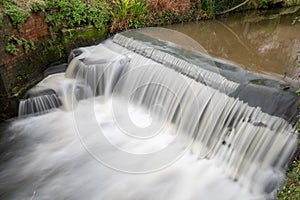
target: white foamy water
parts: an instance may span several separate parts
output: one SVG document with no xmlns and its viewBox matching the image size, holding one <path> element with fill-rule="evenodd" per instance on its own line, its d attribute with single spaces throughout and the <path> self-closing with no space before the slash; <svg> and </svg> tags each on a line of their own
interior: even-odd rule
<svg viewBox="0 0 300 200">
<path fill-rule="evenodd" d="M 5 147 L 2 156 L 3 163 L 0 167 L 0 199 L 159 199 L 192 200 L 196 199 L 229 200 L 251 200 L 276 199 L 276 191 L 282 181 L 287 164 L 296 147 L 297 137 L 293 126 L 283 118 L 265 113 L 259 106 L 255 107 L 229 95 L 236 91 L 240 83 L 229 80 L 217 73 L 201 68 L 202 64 L 210 66 L 212 62 L 200 62 L 198 66 L 166 52 L 122 35 L 118 35 L 99 45 L 75 50 L 66 72 L 48 77 L 30 91 L 33 96 L 21 104 L 22 116 L 27 118 L 17 120 L 11 123 L 2 140 Z M 48 110 L 43 100 L 45 91 L 51 91 L 61 102 L 61 106 L 51 106 L 51 113 L 32 117 L 30 107 L 38 107 L 34 114 L 41 114 Z"/>
<path fill-rule="evenodd" d="M 123 118 L 112 111 L 111 100 L 103 104 L 101 99 L 81 101 L 74 112 L 66 112 L 59 110 L 54 111 L 45 115 L 24 119 L 13 123 L 9 130 L 13 132 L 8 139 L 14 141 L 21 139 L 22 147 L 16 158 L 12 159 L 0 173 L 1 185 L 1 199 L 131 199 L 173 199 L 177 200 L 190 199 L 263 199 L 263 194 L 251 194 L 237 182 L 232 181 L 213 160 L 199 159 L 187 149 L 179 144 L 173 143 L 176 132 L 170 125 L 159 131 L 160 137 L 150 141 L 138 139 L 124 136 L 116 123 Z M 134 154 L 150 154 L 171 145 L 179 152 L 175 161 L 154 172 L 135 174 L 105 166 L 103 162 L 115 160 L 119 162 L 129 162 L 127 166 L 151 166 L 153 162 L 158 162 L 155 157 L 144 162 L 134 162 L 134 160 L 125 160 L 119 150 L 111 151 L 103 147 L 107 145 L 96 136 L 102 132 L 111 145 Z M 78 118 L 73 114 L 86 109 L 94 103 L 94 113 L 98 122 L 96 127 L 92 123 L 84 114 Z M 143 121 L 148 114 L 139 110 L 132 110 L 135 118 Z M 77 120 L 85 124 L 84 132 L 77 133 Z M 98 161 L 94 156 L 98 157 L 97 152 L 105 153 L 105 159 Z M 89 147 L 93 152 L 88 152 L 85 146 Z M 153 120 L 152 123 L 158 123 Z"/>
</svg>

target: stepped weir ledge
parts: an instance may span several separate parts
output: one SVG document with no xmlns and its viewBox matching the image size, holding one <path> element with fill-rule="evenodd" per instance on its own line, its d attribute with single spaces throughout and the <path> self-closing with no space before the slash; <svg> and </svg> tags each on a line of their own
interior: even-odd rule
<svg viewBox="0 0 300 200">
<path fill-rule="evenodd" d="M 297 109 L 298 98 L 292 85 L 247 71 L 230 62 L 215 58 L 200 52 L 188 50 L 171 42 L 156 39 L 138 30 L 132 30 L 117 34 L 97 45 L 71 50 L 66 71 L 51 74 L 26 93 L 26 99 L 22 100 L 19 107 L 19 118 L 4 126 L 1 140 L 3 151 L 0 175 L 3 185 L 0 190 L 1 199 L 35 198 L 40 199 L 167 199 L 276 199 L 276 192 L 282 182 L 287 166 L 297 147 L 298 138 L 296 133 Z"/>
</svg>

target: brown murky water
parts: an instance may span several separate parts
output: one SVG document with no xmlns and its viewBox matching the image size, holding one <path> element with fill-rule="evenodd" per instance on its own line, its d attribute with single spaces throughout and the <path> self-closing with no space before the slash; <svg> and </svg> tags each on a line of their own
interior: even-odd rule
<svg viewBox="0 0 300 200">
<path fill-rule="evenodd" d="M 253 12 L 231 15 L 230 17 L 214 20 L 188 24 L 183 24 L 168 26 L 167 28 L 181 32 L 189 36 L 202 45 L 210 55 L 229 60 L 237 63 L 249 70 L 264 73 L 275 73 L 282 75 L 285 73 L 291 77 L 295 74 L 296 59 L 297 53 L 300 49 L 300 22 L 292 23 L 296 16 L 300 16 L 299 8 L 292 8 L 288 10 L 280 10 L 269 12 Z M 291 12 L 294 14 L 286 14 Z"/>
<path fill-rule="evenodd" d="M 300 8 L 294 8 L 264 12 L 250 12 L 230 15 L 229 17 L 206 21 L 202 21 L 195 23 L 173 25 L 164 27 L 185 34 L 191 38 L 183 37 L 178 41 L 178 36 L 168 33 L 158 32 L 150 33 L 152 35 L 175 42 L 181 45 L 187 45 L 191 50 L 205 51 L 210 55 L 235 62 L 244 68 L 251 71 L 268 74 L 273 76 L 282 77 L 286 74 L 290 77 L 294 76 L 296 72 L 296 60 L 297 52 L 300 51 L 300 22 L 292 23 L 296 16 L 300 16 Z"/>
</svg>

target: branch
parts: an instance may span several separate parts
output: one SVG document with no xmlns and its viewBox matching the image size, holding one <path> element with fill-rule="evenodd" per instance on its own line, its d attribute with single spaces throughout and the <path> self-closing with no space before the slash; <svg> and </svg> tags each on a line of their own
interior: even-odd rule
<svg viewBox="0 0 300 200">
<path fill-rule="evenodd" d="M 245 0 L 244 2 L 232 8 L 222 12 L 215 14 L 218 15 L 222 15 L 228 13 L 237 9 L 238 8 L 239 8 L 244 5 L 248 3 L 250 0 Z"/>
</svg>

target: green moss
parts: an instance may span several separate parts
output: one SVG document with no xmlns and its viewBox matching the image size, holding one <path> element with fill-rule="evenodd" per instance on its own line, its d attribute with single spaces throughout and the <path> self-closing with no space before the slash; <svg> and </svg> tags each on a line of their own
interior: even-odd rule
<svg viewBox="0 0 300 200">
<path fill-rule="evenodd" d="M 107 29 L 100 29 L 102 30 L 97 29 L 92 26 L 87 26 L 89 27 L 81 28 L 67 29 L 63 29 L 62 31 L 63 37 L 62 35 L 63 40 L 62 43 L 65 48 L 67 52 L 74 48 L 76 48 L 79 46 L 85 46 L 91 44 L 99 43 L 101 41 L 106 38 L 107 33 Z"/>
<path fill-rule="evenodd" d="M 17 89 L 15 94 L 17 94 L 17 98 L 19 99 L 23 99 L 25 96 L 26 92 L 35 86 L 36 86 L 37 83 L 41 81 L 41 78 L 39 78 L 37 79 L 32 82 L 31 82 L 26 86 L 22 88 L 15 88 Z"/>
</svg>

